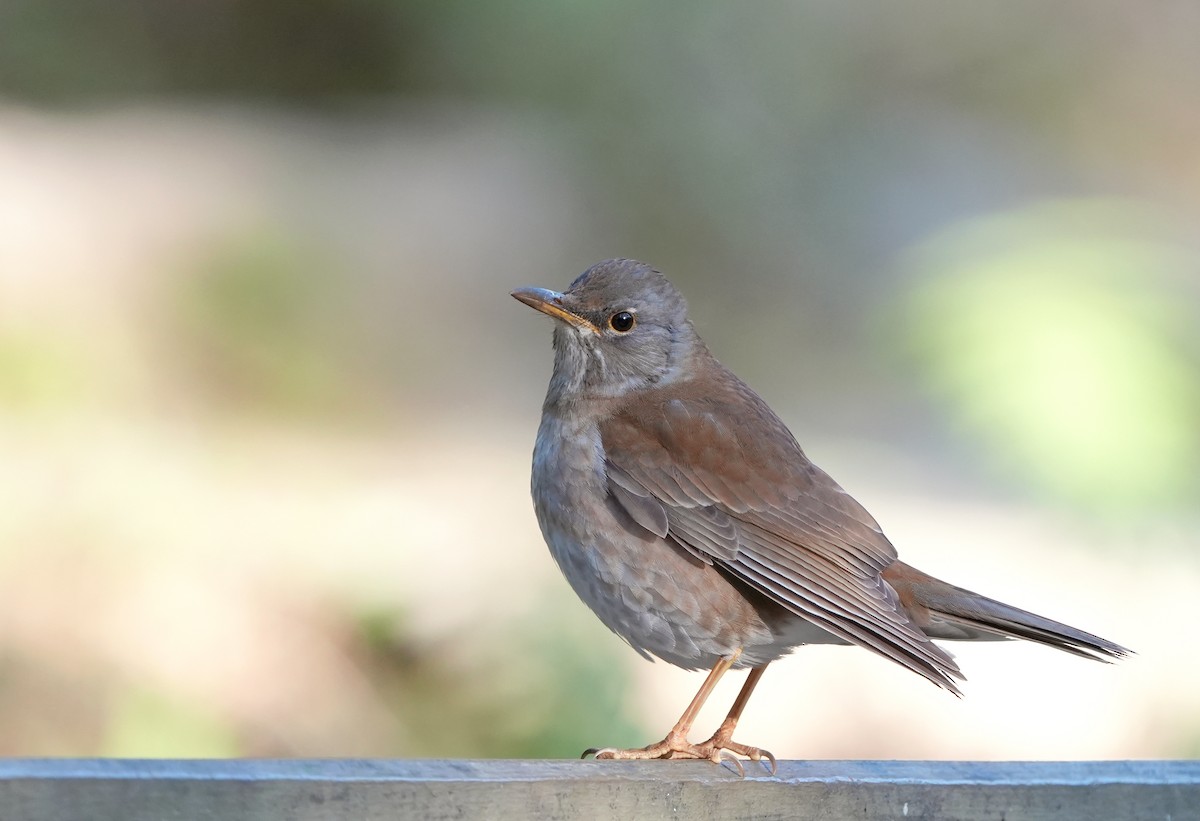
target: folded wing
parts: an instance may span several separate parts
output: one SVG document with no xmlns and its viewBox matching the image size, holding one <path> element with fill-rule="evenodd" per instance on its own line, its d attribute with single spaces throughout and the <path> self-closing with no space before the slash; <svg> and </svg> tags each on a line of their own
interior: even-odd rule
<svg viewBox="0 0 1200 821">
<path fill-rule="evenodd" d="M 867 512 L 807 458 L 784 425 L 756 395 L 744 386 L 720 396 L 690 396 L 676 386 L 670 399 L 650 393 L 606 421 L 601 429 L 611 495 L 640 527 L 674 541 L 698 557 L 725 569 L 785 608 L 844 639 L 877 652 L 957 694 L 954 680 L 963 678 L 954 661 L 911 620 L 881 573 L 896 560 L 896 551 Z"/>
</svg>

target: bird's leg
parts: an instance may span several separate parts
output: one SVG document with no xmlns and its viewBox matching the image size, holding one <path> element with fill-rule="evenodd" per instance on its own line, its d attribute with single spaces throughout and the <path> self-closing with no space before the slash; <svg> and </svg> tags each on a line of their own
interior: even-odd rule
<svg viewBox="0 0 1200 821">
<path fill-rule="evenodd" d="M 739 650 L 730 657 L 721 659 L 714 667 L 680 719 L 663 740 L 643 748 L 627 749 L 588 749 L 583 756 L 594 754 L 597 759 L 641 760 L 646 759 L 706 759 L 718 764 L 727 760 L 735 765 L 740 775 L 744 775 L 744 768 L 737 756 L 744 756 L 753 761 L 767 761 L 764 765 L 771 775 L 775 774 L 777 767 L 775 756 L 768 751 L 732 741 L 732 734 L 753 691 L 765 671 L 767 664 L 752 669 L 728 714 L 711 738 L 698 744 L 689 743 L 687 736 L 700 710 L 723 674 L 731 668 L 741 654 Z"/>
<path fill-rule="evenodd" d="M 774 775 L 777 769 L 777 761 L 770 751 L 742 744 L 732 741 L 732 735 L 752 692 L 768 666 L 764 665 L 752 669 L 727 716 L 710 739 L 695 746 L 701 750 L 708 749 L 710 753 L 706 757 L 713 761 L 728 760 L 735 764 L 740 774 L 745 774 L 741 762 L 735 756 L 744 756 L 753 761 L 767 761 L 764 765 L 770 774 Z M 731 755 L 724 755 L 727 751 Z"/>
<path fill-rule="evenodd" d="M 700 710 L 721 678 L 733 665 L 742 653 L 740 648 L 730 656 L 720 659 L 714 666 L 683 714 L 663 740 L 642 748 L 627 749 L 605 748 L 591 748 L 585 751 L 581 757 L 593 755 L 598 759 L 634 760 L 680 758 L 707 758 L 719 762 L 719 754 L 715 759 L 711 751 L 701 750 L 699 745 L 693 745 L 686 738 Z"/>
</svg>

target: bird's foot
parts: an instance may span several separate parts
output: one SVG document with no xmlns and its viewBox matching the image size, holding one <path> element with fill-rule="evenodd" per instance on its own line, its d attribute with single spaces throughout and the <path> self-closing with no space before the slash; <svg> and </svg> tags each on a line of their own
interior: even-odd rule
<svg viewBox="0 0 1200 821">
<path fill-rule="evenodd" d="M 773 776 L 778 768 L 775 756 L 767 750 L 742 744 L 732 741 L 733 727 L 723 724 L 706 742 L 690 743 L 684 735 L 674 732 L 670 733 L 661 741 L 642 748 L 625 749 L 611 748 L 591 748 L 585 751 L 581 757 L 585 758 L 591 755 L 600 760 L 705 759 L 717 764 L 728 762 L 736 769 L 739 775 L 744 776 L 745 772 L 740 756 L 762 763 L 768 774 Z"/>
</svg>

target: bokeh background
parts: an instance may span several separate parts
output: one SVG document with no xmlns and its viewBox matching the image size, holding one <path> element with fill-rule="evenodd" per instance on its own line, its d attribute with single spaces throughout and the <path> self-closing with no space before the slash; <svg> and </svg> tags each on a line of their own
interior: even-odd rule
<svg viewBox="0 0 1200 821">
<path fill-rule="evenodd" d="M 529 457 L 550 365 L 550 322 L 508 298 L 515 285 L 564 286 L 594 260 L 623 255 L 652 261 L 679 284 L 710 347 L 776 407 L 814 458 L 874 512 L 907 560 L 940 576 L 1125 643 L 1139 654 L 1110 668 L 1025 644 L 953 646 L 969 679 L 961 702 L 864 651 L 809 647 L 771 668 L 746 714 L 740 738 L 788 757 L 1018 758 L 1188 757 L 1200 754 L 1200 666 L 1194 629 L 1200 582 L 1200 8 L 1191 3 L 688 3 L 413 0 L 208 0 L 8 0 L 0 5 L 0 755 L 575 756 L 586 746 L 645 744 L 666 732 L 702 678 L 638 659 L 573 597 L 540 541 L 528 496 Z M 731 676 L 700 721 L 704 733 L 720 719 L 741 681 Z"/>
</svg>

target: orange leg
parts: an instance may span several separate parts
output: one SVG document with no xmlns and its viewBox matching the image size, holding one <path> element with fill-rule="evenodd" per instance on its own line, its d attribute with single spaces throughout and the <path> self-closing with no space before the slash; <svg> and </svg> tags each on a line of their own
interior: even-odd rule
<svg viewBox="0 0 1200 821">
<path fill-rule="evenodd" d="M 777 769 L 777 761 L 771 752 L 763 749 L 742 744 L 732 741 L 732 735 L 750 696 L 766 669 L 767 665 L 751 669 L 745 682 L 727 716 L 710 739 L 698 746 L 702 747 L 709 746 L 719 755 L 722 750 L 733 754 L 726 758 L 736 764 L 739 772 L 744 775 L 741 762 L 735 755 L 745 756 L 753 761 L 767 760 L 769 764 L 767 768 L 770 774 L 774 775 Z"/>
<path fill-rule="evenodd" d="M 731 656 L 718 661 L 676 724 L 662 741 L 638 749 L 593 748 L 584 752 L 583 757 L 594 754 L 597 759 L 641 760 L 648 759 L 706 759 L 717 763 L 728 760 L 736 764 L 739 773 L 745 775 L 738 754 L 756 761 L 766 760 L 770 762 L 769 771 L 774 775 L 776 760 L 769 751 L 733 742 L 732 734 L 754 688 L 766 669 L 766 665 L 751 670 L 731 710 L 714 735 L 705 742 L 694 744 L 688 741 L 687 737 L 698 714 L 720 679 L 734 665 L 741 653 L 740 649 Z"/>
</svg>

